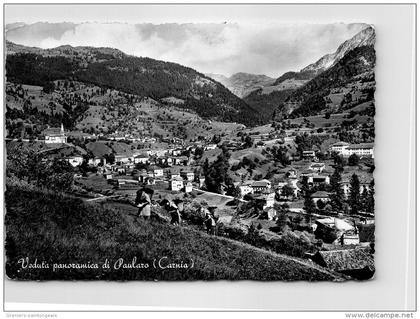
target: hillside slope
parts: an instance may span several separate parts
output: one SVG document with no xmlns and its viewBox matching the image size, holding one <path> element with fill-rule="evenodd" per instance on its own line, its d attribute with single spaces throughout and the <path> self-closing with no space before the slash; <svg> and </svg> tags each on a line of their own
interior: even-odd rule
<svg viewBox="0 0 420 319">
<path fill-rule="evenodd" d="M 122 211 L 105 209 L 98 206 L 85 204 L 81 200 L 59 194 L 8 185 L 6 193 L 6 202 L 7 212 L 5 220 L 6 230 L 6 274 L 13 279 L 81 279 L 132 280 L 213 280 L 217 279 L 240 280 L 340 280 L 337 276 L 321 268 L 297 259 L 275 254 L 224 238 L 214 237 L 192 229 L 154 222 L 134 221 L 133 217 L 129 218 Z M 37 258 L 38 263 L 88 263 L 102 265 L 106 258 L 110 261 L 111 269 L 84 269 L 76 268 L 53 271 L 49 269 L 20 269 L 18 259 L 27 257 L 31 263 Z M 165 257 L 174 263 L 195 264 L 187 269 L 162 269 L 152 267 L 153 260 Z M 128 268 L 116 270 L 112 266 L 118 258 L 123 258 L 125 263 L 131 264 L 134 257 L 138 258 L 136 263 L 150 264 L 149 268 L 138 269 Z"/>
<path fill-rule="evenodd" d="M 376 58 L 373 46 L 361 46 L 349 52 L 331 68 L 323 72 L 300 88 L 294 91 L 279 108 L 281 112 L 295 116 L 306 116 L 318 114 L 323 110 L 334 111 L 338 111 L 338 107 L 350 108 L 360 104 L 373 101 L 373 94 L 375 86 L 375 81 L 374 70 Z M 332 101 L 330 96 L 336 92 L 342 92 L 346 89 L 347 95 L 341 100 L 340 105 L 330 105 Z"/>
<path fill-rule="evenodd" d="M 358 33 L 350 39 L 341 44 L 334 53 L 326 54 L 318 60 L 297 72 L 292 71 L 284 73 L 271 84 L 259 90 L 254 91 L 244 98 L 244 101 L 255 109 L 266 109 L 267 105 L 269 109 L 268 113 L 272 112 L 272 108 L 274 104 L 280 105 L 286 100 L 285 95 L 291 95 L 295 91 L 299 93 L 301 88 L 310 86 L 309 82 L 335 66 L 346 56 L 351 52 L 360 47 L 373 47 L 375 42 L 375 31 L 371 26 Z M 297 107 L 294 105 L 289 105 L 288 110 L 292 111 Z M 291 100 L 295 101 L 296 97 Z"/>
<path fill-rule="evenodd" d="M 112 48 L 100 48 L 63 46 L 47 50 L 26 47 L 7 42 L 6 74 L 9 82 L 24 84 L 44 86 L 50 81 L 63 80 L 74 80 L 97 85 L 104 88 L 112 88 L 127 93 L 155 99 L 176 98 L 183 108 L 193 110 L 203 117 L 232 122 L 237 122 L 247 125 L 254 125 L 259 123 L 260 119 L 257 112 L 221 84 L 190 68 L 177 64 L 147 58 L 130 56 Z"/>
</svg>

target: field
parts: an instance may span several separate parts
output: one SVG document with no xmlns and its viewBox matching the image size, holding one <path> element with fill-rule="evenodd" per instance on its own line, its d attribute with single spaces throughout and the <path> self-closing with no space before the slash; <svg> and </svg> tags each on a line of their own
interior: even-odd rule
<svg viewBox="0 0 420 319">
<path fill-rule="evenodd" d="M 233 280 L 340 280 L 340 277 L 303 260 L 272 253 L 241 243 L 224 238 L 214 237 L 186 227 L 173 226 L 153 221 L 139 221 L 131 214 L 115 209 L 107 209 L 98 205 L 87 205 L 80 200 L 57 193 L 41 191 L 25 187 L 8 185 L 6 193 L 6 249 L 7 253 L 6 272 L 8 278 L 26 280 L 32 279 L 43 280 L 65 279 L 78 280 L 82 279 L 99 280 L 214 280 L 218 279 Z M 91 268 L 73 266 L 65 270 L 46 268 L 22 268 L 18 260 L 27 257 L 32 264 L 37 257 L 38 263 L 44 262 L 50 265 L 58 264 L 101 265 Z M 156 268 L 152 266 L 153 260 L 164 258 L 174 264 L 187 265 L 187 268 Z M 115 268 L 115 263 L 120 257 L 128 267 Z M 111 265 L 109 269 L 100 267 L 107 258 Z M 128 266 L 133 265 L 143 264 L 137 268 Z M 133 262 L 134 257 L 138 258 Z"/>
</svg>

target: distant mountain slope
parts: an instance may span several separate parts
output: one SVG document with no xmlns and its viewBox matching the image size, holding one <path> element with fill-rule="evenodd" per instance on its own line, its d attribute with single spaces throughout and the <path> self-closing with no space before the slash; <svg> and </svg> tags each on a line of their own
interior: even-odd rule
<svg viewBox="0 0 420 319">
<path fill-rule="evenodd" d="M 341 44 L 334 53 L 328 54 L 324 56 L 314 63 L 309 65 L 301 70 L 300 72 L 314 72 L 318 74 L 322 71 L 324 71 L 334 65 L 338 61 L 343 58 L 345 54 L 354 49 L 358 47 L 365 46 L 373 46 L 375 42 L 375 31 L 372 27 L 368 27 L 355 35 L 355 36 Z"/>
<path fill-rule="evenodd" d="M 331 67 L 338 61 L 343 58 L 345 54 L 354 49 L 361 46 L 373 46 L 375 41 L 375 31 L 372 27 L 368 27 L 358 33 L 350 39 L 342 43 L 337 49 L 334 53 L 327 54 L 322 57 L 317 61 L 307 66 L 298 72 L 287 72 L 281 76 L 275 81 L 273 85 L 280 85 L 283 81 L 291 79 L 300 80 L 310 80 L 317 75 Z"/>
<path fill-rule="evenodd" d="M 346 91 L 340 106 L 347 104 L 355 105 L 366 102 L 373 101 L 373 95 L 375 84 L 374 69 L 376 57 L 373 46 L 360 46 L 345 54 L 343 58 L 337 61 L 332 67 L 316 76 L 316 77 L 290 94 L 288 98 L 279 107 L 280 112 L 284 114 L 290 114 L 293 116 L 307 116 L 317 114 L 328 108 L 329 102 L 331 100 L 330 95 Z M 353 99 L 353 95 L 358 97 Z"/>
<path fill-rule="evenodd" d="M 205 74 L 209 77 L 221 83 L 222 84 L 238 97 L 243 98 L 252 92 L 260 88 L 270 85 L 276 80 L 265 75 L 258 75 L 239 72 L 241 73 L 236 73 L 229 77 L 223 75 L 217 74 Z"/>
<path fill-rule="evenodd" d="M 262 123 L 257 111 L 233 94 L 221 84 L 190 68 L 177 64 L 146 58 L 130 56 L 112 48 L 100 48 L 61 46 L 57 48 L 45 50 L 26 47 L 7 42 L 7 51 L 6 68 L 8 81 L 25 84 L 44 86 L 47 82 L 56 80 L 71 79 L 94 84 L 106 88 L 112 88 L 125 92 L 155 99 L 173 97 L 184 100 L 182 107 L 193 110 L 203 117 L 216 119 L 228 122 L 237 122 L 247 125 L 254 125 Z"/>
<path fill-rule="evenodd" d="M 282 114 L 286 114 L 292 112 L 299 106 L 302 101 L 297 97 L 300 93 L 293 92 L 302 92 L 308 89 L 299 90 L 305 87 L 308 88 L 314 85 L 310 81 L 332 68 L 342 60 L 348 53 L 357 48 L 362 47 L 373 47 L 375 40 L 375 31 L 372 27 L 368 27 L 340 45 L 334 53 L 325 55 L 315 63 L 309 65 L 298 72 L 287 72 L 278 78 L 269 86 L 263 87 L 262 89 L 254 91 L 244 98 L 244 101 L 255 109 L 259 109 L 264 115 L 266 120 L 268 115 L 273 113 L 277 106 L 282 105 Z M 332 82 L 327 85 L 325 81 L 318 82 L 318 80 L 313 83 L 319 83 L 318 89 L 323 90 L 323 85 L 331 86 Z M 347 59 L 345 63 L 350 63 Z M 289 103 L 284 104 L 287 100 Z M 348 68 L 352 68 L 349 64 Z"/>
</svg>

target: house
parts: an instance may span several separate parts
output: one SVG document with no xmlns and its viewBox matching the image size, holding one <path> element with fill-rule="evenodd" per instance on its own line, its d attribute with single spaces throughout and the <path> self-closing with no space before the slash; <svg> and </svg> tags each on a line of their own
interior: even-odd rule
<svg viewBox="0 0 420 319">
<path fill-rule="evenodd" d="M 199 184 L 199 188 L 202 188 L 204 186 L 205 182 L 205 178 L 203 176 L 199 176 L 197 179 L 197 180 Z"/>
<path fill-rule="evenodd" d="M 185 178 L 186 180 L 191 182 L 194 181 L 195 176 L 194 173 L 195 172 L 187 171 L 181 171 L 181 177 Z"/>
<path fill-rule="evenodd" d="M 120 174 L 125 174 L 126 172 L 125 168 L 120 166 L 115 166 L 114 169 L 114 171 Z"/>
<path fill-rule="evenodd" d="M 145 164 L 149 163 L 149 157 L 147 153 L 142 153 L 134 157 L 134 163 L 136 164 L 140 163 Z"/>
<path fill-rule="evenodd" d="M 308 177 L 308 183 L 315 185 L 325 184 L 329 185 L 330 183 L 330 177 L 326 175 L 313 175 Z"/>
<path fill-rule="evenodd" d="M 67 143 L 67 137 L 64 130 L 63 124 L 61 124 L 61 128 L 48 128 L 42 132 L 42 135 L 44 135 L 45 140 L 44 140 L 46 144 L 51 144 L 55 143 L 58 144 L 62 144 Z"/>
<path fill-rule="evenodd" d="M 329 194 L 327 192 L 323 191 L 317 191 L 311 195 L 311 198 L 316 205 L 319 200 L 325 203 L 330 201 Z"/>
<path fill-rule="evenodd" d="M 115 163 L 121 163 L 119 164 L 131 162 L 133 161 L 133 156 L 131 154 L 127 154 L 121 153 L 115 155 Z"/>
<path fill-rule="evenodd" d="M 371 278 L 375 271 L 373 255 L 370 253 L 370 249 L 364 248 L 357 248 L 353 249 L 344 249 L 325 251 L 319 251 L 311 258 L 314 262 L 333 271 L 342 273 L 351 277 L 362 280 Z"/>
<path fill-rule="evenodd" d="M 170 183 L 170 187 L 171 191 L 181 191 L 184 186 L 184 182 L 182 178 L 178 177 L 175 177 L 171 179 Z"/>
<path fill-rule="evenodd" d="M 242 198 L 247 194 L 252 194 L 254 190 L 251 185 L 252 185 L 253 181 L 246 181 L 238 185 L 239 193 L 240 197 Z"/>
<path fill-rule="evenodd" d="M 360 224 L 357 226 L 359 234 L 359 239 L 360 243 L 374 243 L 375 241 L 375 224 L 373 223 L 369 224 Z"/>
<path fill-rule="evenodd" d="M 180 156 L 182 154 L 183 150 L 181 149 L 174 149 L 176 150 L 172 150 L 172 155 L 175 156 Z"/>
<path fill-rule="evenodd" d="M 334 152 L 338 153 L 338 155 L 344 156 L 346 151 L 346 150 L 350 144 L 345 142 L 340 142 L 342 141 L 335 143 L 331 145 L 330 146 L 330 152 Z"/>
<path fill-rule="evenodd" d="M 373 143 L 350 144 L 344 142 L 339 142 L 330 146 L 330 151 L 332 152 L 336 152 L 340 155 L 344 157 L 348 157 L 354 154 L 358 155 L 360 157 L 369 157 L 374 158 L 374 148 Z"/>
<path fill-rule="evenodd" d="M 253 193 L 260 193 L 266 190 L 272 189 L 271 188 L 271 182 L 265 179 L 264 179 L 260 181 L 256 181 L 251 184 L 251 186 L 253 189 Z"/>
<path fill-rule="evenodd" d="M 113 176 L 111 173 L 104 173 L 104 177 L 108 180 L 112 180 Z"/>
<path fill-rule="evenodd" d="M 301 190 L 297 185 L 298 179 L 296 178 L 289 178 L 288 185 L 293 189 L 294 197 L 297 197 L 299 193 Z"/>
<path fill-rule="evenodd" d="M 346 221 L 342 219 L 331 217 L 319 219 L 315 220 L 315 225 L 314 234 L 317 239 L 322 239 L 326 243 L 332 243 L 336 245 L 350 245 L 359 243 L 359 238 L 357 229 Z"/>
<path fill-rule="evenodd" d="M 315 156 L 315 151 L 309 150 L 304 151 L 302 153 L 302 157 L 305 159 L 313 159 Z"/>
<path fill-rule="evenodd" d="M 303 170 L 305 171 L 301 172 L 300 176 L 303 180 L 304 177 L 308 177 L 308 178 L 314 175 L 314 172 L 312 170 L 306 169 L 308 170 Z"/>
<path fill-rule="evenodd" d="M 167 173 L 169 178 L 170 179 L 177 178 L 181 178 L 181 176 L 179 170 L 176 168 L 173 168 L 169 169 Z"/>
<path fill-rule="evenodd" d="M 207 151 L 208 150 L 213 150 L 217 148 L 217 144 L 209 144 L 205 146 L 205 150 Z"/>
<path fill-rule="evenodd" d="M 355 154 L 361 157 L 367 157 L 374 158 L 374 150 L 373 143 L 364 143 L 362 144 L 352 144 L 348 146 L 345 152 L 345 156 L 352 156 L 350 155 Z"/>
<path fill-rule="evenodd" d="M 315 172 L 320 173 L 325 169 L 325 164 L 323 163 L 312 163 L 309 167 L 310 170 Z"/>
<path fill-rule="evenodd" d="M 275 192 L 269 191 L 270 190 L 266 190 L 261 193 L 261 195 L 265 200 L 265 205 L 264 203 L 263 209 L 270 207 L 273 207 L 275 202 Z"/>
<path fill-rule="evenodd" d="M 277 214 L 276 210 L 272 207 L 267 207 L 264 209 L 264 213 L 266 214 L 268 220 L 274 220 L 274 218 L 275 218 Z"/>
<path fill-rule="evenodd" d="M 163 168 L 161 168 L 157 166 L 153 166 L 151 169 L 153 172 L 154 177 L 157 178 L 162 178 L 164 176 L 164 172 Z"/>
<path fill-rule="evenodd" d="M 88 165 L 96 167 L 102 163 L 104 165 L 106 164 L 106 160 L 104 158 L 102 159 L 99 157 L 93 157 L 95 158 L 90 158 L 88 161 Z"/>
<path fill-rule="evenodd" d="M 295 169 L 291 169 L 285 174 L 290 178 L 295 178 L 299 177 L 297 175 L 297 170 Z"/>
<path fill-rule="evenodd" d="M 346 179 L 340 182 L 340 186 L 343 191 L 343 194 L 345 198 L 348 198 L 349 195 L 351 190 L 350 180 L 348 179 Z M 359 193 L 361 194 L 365 191 L 370 191 L 371 189 L 371 183 L 367 181 L 360 181 L 359 184 Z"/>
<path fill-rule="evenodd" d="M 189 165 L 190 159 L 186 156 L 180 156 L 176 158 L 175 159 L 175 165 Z"/>
<path fill-rule="evenodd" d="M 83 157 L 80 155 L 71 155 L 73 156 L 68 156 L 64 158 L 69 162 L 71 166 L 75 167 L 80 166 L 83 162 Z"/>
<path fill-rule="evenodd" d="M 185 193 L 189 193 L 192 192 L 193 186 L 191 182 L 187 182 L 185 186 Z"/>
</svg>

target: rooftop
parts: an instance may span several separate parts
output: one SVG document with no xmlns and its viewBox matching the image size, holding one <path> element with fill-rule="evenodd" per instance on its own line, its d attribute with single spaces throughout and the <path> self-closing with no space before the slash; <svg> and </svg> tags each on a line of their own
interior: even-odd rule
<svg viewBox="0 0 420 319">
<path fill-rule="evenodd" d="M 347 249 L 343 250 L 319 251 L 318 253 L 322 258 L 328 268 L 335 271 L 341 271 L 358 269 L 362 269 L 368 267 L 374 269 L 374 261 L 373 257 L 367 250 L 363 249 Z"/>
<path fill-rule="evenodd" d="M 318 191 L 314 193 L 311 196 L 311 198 L 329 198 L 329 194 L 327 192 L 323 191 Z"/>
<path fill-rule="evenodd" d="M 373 149 L 374 145 L 373 143 L 363 143 L 361 144 L 352 144 L 347 148 L 350 149 Z"/>
</svg>

